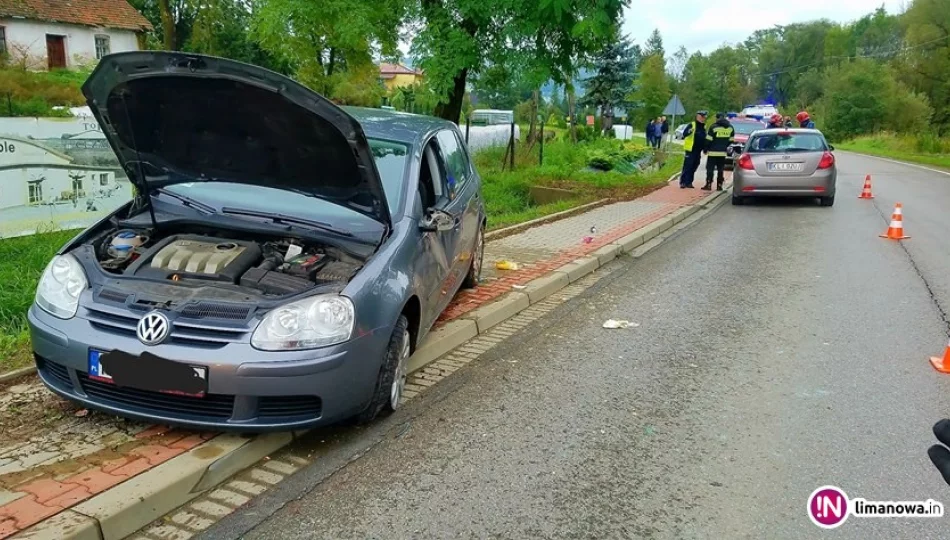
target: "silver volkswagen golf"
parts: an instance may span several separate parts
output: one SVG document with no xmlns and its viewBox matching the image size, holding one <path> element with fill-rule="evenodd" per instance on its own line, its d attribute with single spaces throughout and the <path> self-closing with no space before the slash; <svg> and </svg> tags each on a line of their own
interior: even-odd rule
<svg viewBox="0 0 950 540">
<path fill-rule="evenodd" d="M 481 268 L 485 218 L 479 179 L 453 122 L 374 109 L 343 109 L 289 79 L 261 68 L 222 59 L 178 53 L 138 52 L 105 56 L 82 88 L 84 94 L 136 192 L 134 199 L 72 240 L 57 253 L 42 275 L 28 319 L 40 379 L 55 393 L 94 408 L 136 419 L 195 427 L 248 431 L 294 429 L 355 417 L 365 421 L 399 405 L 411 354 L 460 287 L 476 285 Z"/>
<path fill-rule="evenodd" d="M 833 147 L 829 145 L 820 131 L 812 129 L 769 129 L 754 132 L 746 144 L 734 167 L 732 204 L 739 205 L 749 198 L 762 197 L 801 197 L 818 198 L 822 206 L 834 205 L 837 173 Z"/>
</svg>

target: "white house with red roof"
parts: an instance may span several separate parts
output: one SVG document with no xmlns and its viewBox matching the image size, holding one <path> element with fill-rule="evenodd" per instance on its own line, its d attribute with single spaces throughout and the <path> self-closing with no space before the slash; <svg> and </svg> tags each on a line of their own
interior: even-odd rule
<svg viewBox="0 0 950 540">
<path fill-rule="evenodd" d="M 144 44 L 144 33 L 152 29 L 151 23 L 125 0 L 0 0 L 0 54 L 5 54 L 14 62 L 25 61 L 30 69 L 72 68 L 89 64 L 106 54 L 141 49 Z"/>
</svg>

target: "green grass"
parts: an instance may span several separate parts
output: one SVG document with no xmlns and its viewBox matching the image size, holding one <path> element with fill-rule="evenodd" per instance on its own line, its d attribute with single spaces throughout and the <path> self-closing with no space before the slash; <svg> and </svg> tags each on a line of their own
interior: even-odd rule
<svg viewBox="0 0 950 540">
<path fill-rule="evenodd" d="M 605 139 L 575 145 L 563 140 L 546 143 L 544 149 L 544 165 L 538 165 L 538 145 L 528 153 L 524 144 L 516 154 L 515 171 L 502 170 L 502 162 L 505 152 L 504 148 L 485 149 L 475 154 L 474 161 L 483 181 L 483 191 L 489 218 L 489 229 L 495 229 L 551 214 L 603 198 L 629 199 L 661 185 L 681 167 L 682 159 L 679 155 L 671 156 L 658 171 L 627 174 L 616 171 L 586 171 L 590 156 L 623 147 L 629 150 L 647 151 L 644 144 Z M 532 205 L 528 192 L 532 185 L 569 189 L 579 194 L 576 199 L 540 206 Z"/>
<path fill-rule="evenodd" d="M 58 231 L 34 235 L 0 240 L 0 281 L 3 285 L 0 289 L 0 373 L 28 365 L 32 360 L 29 353 L 29 339 L 26 324 L 26 313 L 34 298 L 36 282 L 47 264 L 58 249 L 75 235 L 77 231 Z"/>
<path fill-rule="evenodd" d="M 835 145 L 837 149 L 850 151 L 950 169 L 950 141 L 928 133 L 914 136 L 883 133 L 878 135 L 861 137 Z"/>
</svg>

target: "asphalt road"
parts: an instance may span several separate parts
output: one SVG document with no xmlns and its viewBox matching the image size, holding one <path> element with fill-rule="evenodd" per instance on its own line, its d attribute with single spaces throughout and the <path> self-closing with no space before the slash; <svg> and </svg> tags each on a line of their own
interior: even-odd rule
<svg viewBox="0 0 950 540">
<path fill-rule="evenodd" d="M 325 460 L 298 474 L 296 491 L 276 490 L 269 501 L 207 532 L 218 538 L 247 531 L 248 539 L 345 538 L 947 538 L 950 516 L 938 519 L 851 518 L 835 531 L 820 531 L 806 516 L 806 499 L 815 488 L 830 483 L 866 500 L 937 500 L 950 504 L 950 490 L 926 458 L 934 421 L 950 415 L 950 377 L 934 373 L 926 359 L 944 350 L 948 328 L 945 311 L 950 305 L 950 176 L 854 155 L 839 155 L 839 199 L 832 209 L 792 201 L 722 208 L 639 260 L 620 259 L 599 283 L 427 393 L 405 413 L 366 432 L 345 431 L 335 461 L 360 452 L 359 458 L 329 469 Z M 904 203 L 905 232 L 913 237 L 902 243 L 881 239 L 895 202 Z M 640 322 L 638 328 L 607 330 L 600 327 L 607 317 Z M 867 173 L 873 174 L 875 200 L 856 199 Z"/>
</svg>

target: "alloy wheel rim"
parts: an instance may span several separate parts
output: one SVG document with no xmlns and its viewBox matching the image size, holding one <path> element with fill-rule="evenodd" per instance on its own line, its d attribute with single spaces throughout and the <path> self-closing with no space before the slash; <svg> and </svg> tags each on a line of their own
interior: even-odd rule
<svg viewBox="0 0 950 540">
<path fill-rule="evenodd" d="M 391 389 L 390 404 L 392 409 L 396 409 L 399 404 L 405 387 L 407 375 L 407 367 L 410 350 L 410 342 L 408 332 L 404 332 L 395 374 Z"/>
</svg>

